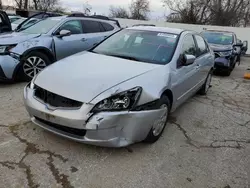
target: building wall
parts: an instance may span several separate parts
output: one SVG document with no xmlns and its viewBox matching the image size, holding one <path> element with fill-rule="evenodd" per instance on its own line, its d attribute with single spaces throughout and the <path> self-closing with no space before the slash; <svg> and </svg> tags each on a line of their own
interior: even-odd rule
<svg viewBox="0 0 250 188">
<path fill-rule="evenodd" d="M 117 18 L 117 19 L 122 27 L 129 27 L 135 24 L 153 24 L 157 26 L 165 27 L 178 28 L 192 30 L 199 32 L 203 31 L 204 28 L 209 29 L 221 30 L 230 31 L 234 32 L 240 40 L 245 41 L 246 39 L 249 43 L 250 44 L 250 28 L 246 28 L 230 27 L 214 26 L 200 25 L 182 24 L 175 23 L 171 23 L 160 21 L 143 21 L 139 20 L 121 19 Z M 249 49 L 248 49 L 247 54 L 250 54 L 250 49 Z"/>
</svg>

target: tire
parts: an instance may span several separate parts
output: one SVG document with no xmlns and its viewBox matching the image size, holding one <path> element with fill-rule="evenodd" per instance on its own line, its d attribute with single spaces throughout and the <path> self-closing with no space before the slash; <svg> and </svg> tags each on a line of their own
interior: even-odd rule
<svg viewBox="0 0 250 188">
<path fill-rule="evenodd" d="M 232 71 L 231 70 L 227 70 L 225 73 L 225 76 L 230 76 Z"/>
<path fill-rule="evenodd" d="M 146 138 L 144 141 L 144 142 L 149 143 L 155 143 L 161 136 L 166 126 L 169 115 L 171 108 L 171 106 L 169 98 L 166 96 L 162 96 L 157 105 L 157 108 L 166 108 L 167 110 L 163 118 L 162 116 L 161 120 L 154 122 L 157 124 L 153 125 Z M 160 126 L 158 123 L 159 121 L 163 121 L 160 123 L 162 123 Z M 159 128 L 158 130 L 155 128 Z M 158 125 L 157 127 L 154 126 Z"/>
<path fill-rule="evenodd" d="M 199 92 L 200 95 L 206 95 L 210 87 L 211 82 L 213 73 L 212 69 L 208 74 L 205 82 L 201 88 Z"/>
<path fill-rule="evenodd" d="M 48 56 L 41 52 L 35 51 L 31 51 L 22 61 L 21 66 L 20 66 L 18 75 L 21 80 L 24 81 L 31 81 L 33 77 L 41 71 L 46 67 L 51 64 L 51 60 L 48 57 Z M 34 65 L 35 62 L 35 67 Z"/>
</svg>

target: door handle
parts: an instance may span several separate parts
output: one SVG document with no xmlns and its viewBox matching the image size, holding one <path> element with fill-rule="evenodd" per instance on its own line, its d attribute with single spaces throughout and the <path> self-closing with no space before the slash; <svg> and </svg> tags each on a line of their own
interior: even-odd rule
<svg viewBox="0 0 250 188">
<path fill-rule="evenodd" d="M 200 65 L 198 63 L 196 66 L 196 69 L 199 69 L 200 67 Z"/>
<path fill-rule="evenodd" d="M 82 38 L 81 41 L 84 42 L 88 40 L 86 38 Z"/>
</svg>

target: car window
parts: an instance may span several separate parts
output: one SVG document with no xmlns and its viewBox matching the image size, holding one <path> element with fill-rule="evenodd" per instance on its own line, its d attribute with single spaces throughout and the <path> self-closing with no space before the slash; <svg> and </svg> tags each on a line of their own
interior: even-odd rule
<svg viewBox="0 0 250 188">
<path fill-rule="evenodd" d="M 199 56 L 204 54 L 208 52 L 208 49 L 206 44 L 204 40 L 201 36 L 195 35 L 195 37 L 197 44 L 198 49 L 197 50 L 197 55 Z"/>
<path fill-rule="evenodd" d="M 82 21 L 83 23 L 83 29 L 84 33 L 94 33 L 103 32 L 105 31 L 101 24 L 100 23 L 100 22 L 89 20 L 84 20 Z"/>
<path fill-rule="evenodd" d="M 65 23 L 60 27 L 60 31 L 63 30 L 67 30 L 71 32 L 71 34 L 79 34 L 83 33 L 83 31 L 81 23 L 79 20 L 73 20 L 69 21 Z"/>
<path fill-rule="evenodd" d="M 26 22 L 25 24 L 25 28 L 22 27 L 20 30 L 17 31 L 20 31 L 24 33 L 37 34 L 44 34 L 48 32 L 54 27 L 55 27 L 55 25 L 59 23 L 62 20 L 59 18 L 48 18 L 40 21 L 39 20 L 32 25 L 27 28 L 26 27 Z M 29 23 L 28 25 L 30 25 Z"/>
<path fill-rule="evenodd" d="M 179 36 L 178 35 L 164 32 L 150 31 L 137 30 L 129 29 L 125 29 L 113 35 L 109 38 L 100 44 L 94 49 L 92 51 L 96 53 L 122 58 L 126 59 L 155 64 L 164 65 L 170 62 L 173 56 Z"/>
<path fill-rule="evenodd" d="M 191 55 L 197 56 L 196 55 L 196 48 L 194 40 L 192 35 L 188 35 L 184 38 L 183 43 L 182 50 L 182 54 Z"/>
<path fill-rule="evenodd" d="M 111 25 L 107 23 L 103 22 L 101 22 L 102 25 L 106 31 L 110 31 L 114 30 L 114 27 Z"/>
<path fill-rule="evenodd" d="M 15 17 L 11 18 L 10 17 L 10 21 L 11 23 L 21 18 Z"/>
<path fill-rule="evenodd" d="M 229 45 L 233 44 L 233 43 L 235 40 L 233 34 L 231 33 L 216 32 L 210 31 L 205 31 L 207 32 L 203 32 L 202 35 L 207 41 L 208 43 L 222 45 Z"/>
</svg>

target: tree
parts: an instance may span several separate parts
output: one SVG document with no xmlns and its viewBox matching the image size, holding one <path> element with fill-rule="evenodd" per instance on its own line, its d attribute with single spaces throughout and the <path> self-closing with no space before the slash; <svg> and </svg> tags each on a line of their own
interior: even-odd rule
<svg viewBox="0 0 250 188">
<path fill-rule="evenodd" d="M 150 5 L 149 0 L 132 0 L 131 4 L 129 8 L 130 8 L 131 15 L 131 19 L 143 20 L 147 20 L 148 19 L 148 15 L 150 12 Z"/>
<path fill-rule="evenodd" d="M 58 6 L 59 2 L 59 0 L 33 0 L 34 9 L 37 10 L 43 11 L 52 10 L 57 6 Z"/>
<path fill-rule="evenodd" d="M 92 6 L 87 2 L 89 1 L 86 1 L 83 6 L 83 13 L 86 15 L 91 15 Z"/>
<path fill-rule="evenodd" d="M 177 0 L 165 0 L 164 3 L 169 7 L 172 12 L 168 17 L 167 15 L 167 21 L 172 22 L 176 22 L 194 24 L 205 24 L 208 22 L 209 18 L 209 13 L 208 6 L 211 0 L 189 0 L 185 1 Z"/>
<path fill-rule="evenodd" d="M 111 6 L 109 9 L 110 13 L 109 14 L 110 17 L 117 18 L 125 18 L 129 19 L 130 18 L 129 13 L 126 9 L 121 7 L 117 7 Z"/>
<path fill-rule="evenodd" d="M 249 0 L 190 0 L 184 1 L 178 0 L 180 1 L 172 0 L 164 0 L 164 4 L 168 6 L 171 9 L 173 13 L 167 17 L 167 21 L 194 24 L 206 24 L 226 26 L 239 26 L 243 25 L 246 26 L 249 22 L 250 17 Z"/>
</svg>

